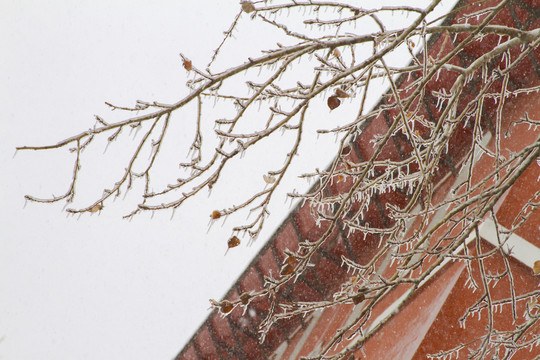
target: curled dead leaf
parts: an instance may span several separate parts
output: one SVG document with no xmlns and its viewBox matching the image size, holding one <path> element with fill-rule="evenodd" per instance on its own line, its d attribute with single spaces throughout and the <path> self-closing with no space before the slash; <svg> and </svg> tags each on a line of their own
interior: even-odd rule
<svg viewBox="0 0 540 360">
<path fill-rule="evenodd" d="M 348 94 L 343 90 L 339 88 L 336 88 L 335 91 L 335 96 L 339 97 L 340 98 L 347 98 L 351 96 Z"/>
<path fill-rule="evenodd" d="M 341 102 L 337 96 L 333 95 L 334 96 L 330 96 L 327 101 L 328 107 L 331 109 L 329 110 L 333 110 L 339 106 Z"/>
<path fill-rule="evenodd" d="M 222 216 L 221 212 L 217 211 L 219 210 L 214 210 L 211 215 L 211 217 L 213 220 L 218 219 Z"/>
<path fill-rule="evenodd" d="M 361 292 L 355 295 L 351 298 L 354 304 L 356 305 L 365 300 L 365 296 L 364 292 Z"/>
<path fill-rule="evenodd" d="M 251 2 L 247 1 L 242 1 L 241 4 L 242 10 L 247 13 L 250 13 L 256 10 L 254 6 Z"/>
<path fill-rule="evenodd" d="M 285 261 L 286 264 L 294 265 L 298 260 L 294 255 L 288 255 Z"/>
<path fill-rule="evenodd" d="M 252 297 L 251 294 L 247 293 L 242 293 L 240 297 L 240 299 L 243 305 L 247 305 Z"/>
<path fill-rule="evenodd" d="M 540 273 L 540 260 L 536 260 L 538 261 L 535 261 L 533 267 L 533 271 L 534 275 L 539 275 Z"/>
<path fill-rule="evenodd" d="M 263 178 L 264 180 L 267 184 L 271 184 L 275 183 L 276 180 L 275 177 L 274 177 L 270 175 L 263 174 Z"/>
<path fill-rule="evenodd" d="M 283 265 L 280 271 L 280 273 L 283 277 L 284 276 L 291 274 L 294 270 L 294 266 L 293 264 L 285 263 L 287 264 Z"/>
<path fill-rule="evenodd" d="M 227 300 L 223 300 L 219 305 L 220 309 L 221 312 L 225 314 L 228 313 L 233 310 L 234 306 L 231 302 Z"/>
<path fill-rule="evenodd" d="M 183 62 L 183 66 L 187 71 L 191 71 L 192 69 L 192 62 L 189 60 L 184 60 Z"/>
<path fill-rule="evenodd" d="M 103 207 L 102 204 L 97 204 L 93 206 L 90 210 L 91 213 L 95 213 L 101 210 L 102 210 Z"/>
<path fill-rule="evenodd" d="M 238 246 L 240 243 L 240 241 L 238 237 L 237 236 L 233 236 L 228 240 L 227 245 L 228 243 L 228 248 L 232 248 Z"/>
</svg>

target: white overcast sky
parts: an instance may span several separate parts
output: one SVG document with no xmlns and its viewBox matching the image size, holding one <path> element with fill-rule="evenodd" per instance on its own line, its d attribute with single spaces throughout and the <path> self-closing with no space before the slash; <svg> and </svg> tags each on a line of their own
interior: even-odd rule
<svg viewBox="0 0 540 360">
<path fill-rule="evenodd" d="M 175 356 L 209 313 L 209 298 L 221 298 L 291 208 L 281 195 L 273 208 L 272 217 L 261 236 L 252 246 L 243 245 L 224 255 L 232 223 L 217 222 L 208 232 L 208 215 L 213 209 L 233 205 L 235 198 L 242 199 L 243 178 L 273 159 L 273 153 L 258 154 L 256 163 L 240 164 L 225 180 L 226 186 L 189 204 L 171 218 L 170 212 L 154 215 L 144 214 L 129 222 L 120 218 L 133 207 L 134 199 L 117 200 L 98 215 L 66 216 L 62 205 L 25 204 L 24 195 L 46 196 L 65 192 L 72 169 L 72 155 L 65 149 L 48 152 L 15 152 L 15 146 L 50 144 L 92 127 L 94 113 L 112 120 L 104 101 L 120 105 L 133 105 L 136 99 L 174 102 L 186 95 L 186 72 L 181 66 L 178 54 L 182 52 L 203 69 L 239 9 L 238 1 L 133 1 L 8 1 L 0 3 L 0 104 L 1 108 L 0 161 L 2 176 L 0 218 L 0 359 L 168 359 Z M 116 150 L 98 146 L 84 153 L 83 165 L 84 177 L 78 188 L 80 206 L 87 205 L 102 188 L 91 186 L 101 181 L 108 187 L 118 178 L 106 177 L 115 169 L 125 167 L 125 162 L 106 161 Z M 239 24 L 239 31 L 220 61 L 222 66 L 241 63 L 255 42 L 269 41 L 271 34 L 250 26 L 250 19 L 244 15 Z M 305 138 L 314 150 L 306 151 L 305 171 L 315 166 L 324 168 L 331 159 L 333 139 Z M 189 145 L 192 135 L 180 132 L 177 140 L 180 147 Z M 325 109 L 322 121 L 330 119 L 330 113 Z M 175 121 L 189 121 L 189 111 L 185 119 L 180 116 Z M 125 140 L 138 134 L 124 134 Z M 307 183 L 292 184 L 306 188 Z M 340 117 L 337 109 L 331 116 Z M 282 162 L 271 165 L 276 169 Z"/>
</svg>

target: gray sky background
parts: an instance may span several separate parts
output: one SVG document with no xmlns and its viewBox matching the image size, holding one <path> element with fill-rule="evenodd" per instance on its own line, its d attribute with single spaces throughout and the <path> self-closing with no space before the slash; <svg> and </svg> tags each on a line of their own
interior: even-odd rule
<svg viewBox="0 0 540 360">
<path fill-rule="evenodd" d="M 0 89 L 1 121 L 0 162 L 2 170 L 0 226 L 0 359 L 169 359 L 179 351 L 209 313 L 209 298 L 220 299 L 291 209 L 282 192 L 276 196 L 271 217 L 259 239 L 250 247 L 245 243 L 224 256 L 231 226 L 245 221 L 245 216 L 216 222 L 208 231 L 209 215 L 212 210 L 229 206 L 243 199 L 246 189 L 261 189 L 263 171 L 280 168 L 283 159 L 275 155 L 291 141 L 285 134 L 274 147 L 275 153 L 262 149 L 245 159 L 224 175 L 224 184 L 214 190 L 210 197 L 204 195 L 171 216 L 171 212 L 141 215 L 130 221 L 122 220 L 122 216 L 132 210 L 138 198 L 130 195 L 118 199 L 98 214 L 67 217 L 63 204 L 47 205 L 24 202 L 24 194 L 44 197 L 65 192 L 71 176 L 73 155 L 65 149 L 42 152 L 15 152 L 15 146 L 51 144 L 92 127 L 95 113 L 110 121 L 123 117 L 118 112 L 110 113 L 104 102 L 128 106 L 138 100 L 173 102 L 188 94 L 185 85 L 188 76 L 177 53 L 182 52 L 203 69 L 239 10 L 237 1 L 96 1 L 73 2 L 6 1 L 0 7 L 0 44 L 3 54 L 0 58 Z M 106 146 L 98 142 L 83 153 L 83 167 L 76 205 L 85 206 L 114 182 L 126 164 L 123 147 L 142 134 L 125 132 L 123 140 Z M 253 24 L 245 14 L 240 19 L 239 30 L 216 65 L 218 69 L 243 62 L 255 45 L 275 44 L 274 32 Z M 315 167 L 324 168 L 332 158 L 335 136 L 324 138 L 306 134 L 302 160 L 297 161 L 297 172 L 307 172 Z M 323 101 L 311 129 L 322 127 L 331 128 L 356 110 L 346 104 L 330 114 Z M 186 109 L 185 115 L 176 117 L 177 131 L 172 139 L 181 151 L 191 144 L 194 109 Z M 308 183 L 291 179 L 284 190 L 306 190 Z M 223 109 L 219 103 L 209 113 L 208 121 L 219 118 Z"/>
</svg>

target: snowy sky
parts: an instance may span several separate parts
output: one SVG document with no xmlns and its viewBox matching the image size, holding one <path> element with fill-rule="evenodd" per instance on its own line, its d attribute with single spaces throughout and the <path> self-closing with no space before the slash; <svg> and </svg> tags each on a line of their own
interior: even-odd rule
<svg viewBox="0 0 540 360">
<path fill-rule="evenodd" d="M 24 202 L 25 193 L 43 197 L 65 193 L 71 175 L 73 154 L 64 149 L 47 152 L 15 152 L 15 146 L 51 144 L 92 127 L 94 113 L 112 121 L 118 113 L 110 114 L 105 101 L 120 105 L 133 105 L 137 99 L 173 103 L 188 93 L 184 85 L 189 76 L 180 64 L 179 51 L 204 68 L 240 8 L 236 1 L 112 1 L 44 2 L 24 0 L 4 2 L 0 7 L 0 44 L 3 54 L 0 58 L 0 103 L 2 107 L 0 154 L 2 173 L 0 227 L 0 359 L 167 359 L 175 356 L 209 313 L 209 298 L 221 298 L 290 210 L 290 202 L 286 203 L 283 194 L 277 196 L 271 217 L 259 239 L 251 246 L 243 245 L 224 255 L 233 220 L 219 221 L 208 231 L 209 215 L 213 209 L 232 205 L 243 193 L 245 176 L 271 162 L 275 154 L 263 152 L 229 172 L 223 187 L 188 204 L 171 218 L 171 213 L 140 215 L 130 222 L 120 218 L 133 209 L 135 197 L 120 198 L 98 214 L 67 217 L 62 204 L 46 205 Z M 118 179 L 107 176 L 126 165 L 114 151 L 139 135 L 126 133 L 124 140 L 106 148 L 103 143 L 85 152 L 77 205 L 86 205 L 105 188 Z M 250 25 L 250 18 L 243 16 L 229 50 L 224 52 L 217 68 L 239 63 L 242 51 L 248 54 L 254 43 L 270 39 L 272 35 Z M 299 172 L 326 166 L 330 160 L 335 139 L 305 136 L 311 147 L 298 167 Z M 190 145 L 192 134 L 180 131 L 177 138 L 179 148 Z M 344 105 L 341 113 L 324 110 L 322 122 L 348 114 Z M 290 186 L 306 190 L 307 182 L 292 181 Z M 185 118 L 177 117 L 177 122 L 190 120 L 194 115 L 188 108 Z"/>
</svg>

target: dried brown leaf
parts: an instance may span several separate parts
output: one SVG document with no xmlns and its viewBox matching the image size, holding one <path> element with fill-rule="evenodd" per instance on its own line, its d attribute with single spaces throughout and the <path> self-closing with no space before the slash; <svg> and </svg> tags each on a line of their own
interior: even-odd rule
<svg viewBox="0 0 540 360">
<path fill-rule="evenodd" d="M 333 110 L 338 107 L 341 103 L 341 102 L 338 97 L 334 95 L 335 96 L 330 96 L 327 101 L 328 107 L 331 109 L 329 110 Z"/>
<path fill-rule="evenodd" d="M 291 274 L 294 270 L 294 265 L 287 263 L 286 264 L 282 266 L 280 273 L 283 277 L 284 276 Z"/>
<path fill-rule="evenodd" d="M 263 174 L 263 178 L 264 180 L 267 184 L 271 184 L 275 183 L 276 180 L 275 177 L 269 175 Z"/>
<path fill-rule="evenodd" d="M 288 255 L 288 256 L 285 261 L 286 264 L 294 265 L 298 260 L 294 255 Z"/>
<path fill-rule="evenodd" d="M 351 96 L 348 94 L 343 90 L 339 88 L 336 88 L 335 91 L 335 96 L 339 97 L 340 98 L 347 98 Z"/>
<path fill-rule="evenodd" d="M 247 1 L 243 1 L 242 3 L 241 1 L 241 6 L 243 11 L 247 13 L 250 13 L 256 10 L 254 6 L 251 2 Z"/>
<path fill-rule="evenodd" d="M 341 152 L 341 156 L 345 156 L 349 155 L 351 151 L 351 147 L 348 145 L 344 147 L 343 148 Z"/>
<path fill-rule="evenodd" d="M 356 305 L 365 300 L 365 296 L 364 292 L 361 292 L 355 295 L 351 298 L 354 304 Z"/>
<path fill-rule="evenodd" d="M 533 272 L 535 275 L 539 275 L 540 273 L 540 260 L 538 260 L 534 262 L 533 268 Z"/>
<path fill-rule="evenodd" d="M 231 302 L 227 300 L 223 300 L 220 304 L 220 311 L 225 314 L 228 313 L 233 310 L 234 306 Z"/>
<path fill-rule="evenodd" d="M 238 237 L 237 236 L 233 236 L 228 240 L 227 245 L 228 243 L 228 248 L 232 248 L 238 246 L 240 243 L 240 241 Z"/>
<path fill-rule="evenodd" d="M 240 299 L 243 305 L 247 305 L 252 297 L 251 294 L 247 293 L 242 293 L 240 297 Z"/>
</svg>

